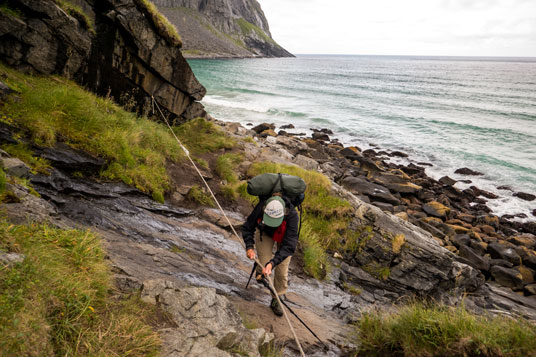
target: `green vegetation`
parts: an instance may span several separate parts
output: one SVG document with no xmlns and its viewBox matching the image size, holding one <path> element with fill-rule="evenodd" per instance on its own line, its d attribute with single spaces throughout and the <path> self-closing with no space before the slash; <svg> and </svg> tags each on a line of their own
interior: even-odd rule
<svg viewBox="0 0 536 357">
<path fill-rule="evenodd" d="M 215 204 L 210 194 L 206 193 L 200 186 L 196 185 L 195 185 L 190 188 L 190 189 L 187 194 L 187 199 L 191 201 L 199 204 L 204 206 L 215 207 Z"/>
<path fill-rule="evenodd" d="M 259 348 L 259 352 L 262 357 L 283 357 L 283 353 L 284 351 L 282 347 L 277 346 L 275 342 L 273 341 L 268 344 L 263 345 Z"/>
<path fill-rule="evenodd" d="M 21 14 L 20 10 L 10 7 L 7 1 L 5 0 L 0 3 L 0 12 L 2 12 L 7 15 L 10 16 L 17 18 L 20 18 Z"/>
<path fill-rule="evenodd" d="M 330 194 L 331 183 L 327 177 L 315 171 L 305 170 L 297 166 L 285 165 L 270 162 L 254 163 L 248 171 L 248 175 L 252 177 L 259 174 L 271 172 L 284 173 L 301 177 L 307 183 L 306 198 L 303 204 L 303 226 L 300 240 L 304 250 L 305 258 L 305 270 L 310 274 L 318 278 L 325 276 L 329 268 L 326 250 L 339 248 L 344 236 L 351 233 L 348 226 L 352 209 L 350 203 Z"/>
<path fill-rule="evenodd" d="M 0 266 L 0 350 L 7 355 L 129 355 L 137 356 L 157 355 L 160 343 L 158 336 L 144 321 L 155 312 L 135 297 L 126 300 L 111 296 L 111 272 L 105 261 L 99 237 L 89 231 L 64 230 L 38 224 L 15 225 L 2 218 L 0 222 L 0 252 L 10 252 L 24 254 L 25 260 L 10 266 Z"/>
<path fill-rule="evenodd" d="M 90 18 L 82 9 L 82 8 L 68 0 L 54 0 L 56 4 L 60 7 L 67 13 L 78 20 L 84 27 L 87 30 L 94 34 L 96 33 L 92 22 Z"/>
<path fill-rule="evenodd" d="M 7 178 L 4 169 L 0 167 L 0 194 L 1 194 L 6 190 L 7 180 Z"/>
<path fill-rule="evenodd" d="M 534 356 L 536 352 L 536 326 L 522 319 L 514 319 L 507 317 L 491 317 L 474 315 L 466 311 L 464 307 L 455 308 L 414 303 L 408 306 L 403 307 L 395 313 L 387 313 L 377 312 L 364 314 L 357 326 L 361 348 L 355 355 L 371 356 Z"/>
<path fill-rule="evenodd" d="M 9 121 L 21 128 L 31 141 L 44 146 L 51 146 L 60 140 L 74 147 L 104 158 L 111 164 L 99 174 L 103 177 L 114 180 L 120 180 L 161 199 L 170 182 L 166 172 L 166 160 L 178 161 L 184 154 L 168 129 L 163 125 L 138 117 L 131 113 L 125 111 L 108 99 L 99 98 L 81 88 L 75 84 L 60 77 L 46 78 L 27 76 L 0 65 L 0 74 L 7 76 L 8 85 L 14 85 L 21 93 L 19 100 L 8 99 L 3 107 Z M 46 169 L 47 163 L 33 162 L 32 156 L 24 146 L 6 147 L 7 151 L 25 161 L 36 170 Z"/>
<path fill-rule="evenodd" d="M 222 130 L 213 123 L 201 118 L 200 118 L 189 121 L 173 130 L 180 139 L 183 144 L 192 154 L 196 155 L 216 151 L 222 149 L 231 149 L 236 145 L 236 141 L 224 134 Z"/>
<path fill-rule="evenodd" d="M 318 235 L 314 233 L 308 221 L 302 221 L 302 226 L 300 236 L 300 242 L 302 246 L 304 263 L 304 270 L 310 275 L 317 279 L 323 279 L 328 272 L 329 266 L 329 260 L 325 249 L 322 245 Z"/>
<path fill-rule="evenodd" d="M 229 154 L 224 154 L 219 156 L 216 163 L 216 173 L 224 180 L 228 183 L 232 184 L 238 182 L 238 178 L 235 172 L 235 170 L 238 164 L 243 161 L 244 156 L 241 154 L 231 153 L 227 153 Z"/>
<path fill-rule="evenodd" d="M 262 29 L 255 25 L 249 22 L 242 18 L 240 18 L 236 20 L 237 23 L 240 28 L 243 35 L 247 35 L 251 33 L 252 32 L 256 33 L 258 37 L 262 38 L 264 41 L 272 44 L 275 46 L 279 47 L 276 42 L 265 33 Z"/>
<path fill-rule="evenodd" d="M 39 157 L 34 156 L 30 148 L 27 144 L 21 143 L 16 144 L 5 144 L 1 146 L 2 149 L 12 156 L 18 158 L 27 164 L 31 168 L 33 173 L 38 173 L 48 175 L 51 167 L 48 161 Z"/>
<path fill-rule="evenodd" d="M 156 28 L 159 34 L 167 40 L 170 45 L 178 47 L 182 47 L 182 40 L 175 26 L 169 22 L 169 21 L 157 8 L 151 1 L 147 0 L 135 0 L 136 5 L 143 11 L 147 14 Z"/>
<path fill-rule="evenodd" d="M 81 88 L 75 84 L 60 77 L 47 78 L 24 75 L 0 64 L 0 73 L 8 85 L 20 92 L 19 99 L 8 98 L 2 108 L 4 113 L 0 120 L 21 129 L 18 138 L 27 137 L 31 142 L 44 146 L 52 146 L 59 140 L 73 147 L 106 159 L 109 164 L 99 175 L 103 178 L 122 181 L 152 195 L 154 199 L 160 202 L 164 202 L 164 194 L 169 187 L 169 177 L 166 171 L 166 162 L 184 160 L 184 153 L 166 126 L 137 116 L 124 110 L 108 99 L 99 98 Z M 203 119 L 195 119 L 175 129 L 177 134 L 193 154 L 208 152 L 225 148 L 232 148 L 236 142 L 229 138 L 213 124 Z M 34 171 L 46 174 L 50 166 L 46 161 L 33 156 L 27 144 L 3 145 L 4 150 L 27 163 Z"/>
</svg>

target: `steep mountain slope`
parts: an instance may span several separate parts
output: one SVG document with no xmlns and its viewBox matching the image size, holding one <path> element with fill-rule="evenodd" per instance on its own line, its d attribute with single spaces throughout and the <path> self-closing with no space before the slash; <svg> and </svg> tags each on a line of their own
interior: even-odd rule
<svg viewBox="0 0 536 357">
<path fill-rule="evenodd" d="M 0 6 L 0 61 L 25 72 L 47 75 L 58 74 L 72 79 L 103 96 L 110 96 L 125 105 L 129 100 L 137 105 L 137 112 L 147 114 L 152 108 L 152 97 L 170 114 L 170 118 L 177 122 L 182 122 L 205 114 L 203 107 L 199 102 L 206 92 L 205 88 L 199 83 L 182 55 L 180 38 L 170 26 L 166 26 L 164 18 L 142 0 L 104 0 L 96 2 L 90 0 L 52 1 L 9 0 Z"/>
<path fill-rule="evenodd" d="M 151 0 L 158 7 L 178 29 L 183 41 L 183 54 L 188 57 L 291 57 L 292 55 L 276 43 L 271 36 L 267 20 L 257 0 Z"/>
</svg>

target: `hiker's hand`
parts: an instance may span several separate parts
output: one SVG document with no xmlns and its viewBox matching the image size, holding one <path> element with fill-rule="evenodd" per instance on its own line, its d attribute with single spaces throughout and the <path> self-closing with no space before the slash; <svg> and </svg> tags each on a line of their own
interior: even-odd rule
<svg viewBox="0 0 536 357">
<path fill-rule="evenodd" d="M 272 263 L 269 263 L 263 268 L 262 273 L 265 275 L 270 275 L 272 271 Z"/>
<path fill-rule="evenodd" d="M 248 249 L 246 252 L 247 256 L 250 260 L 254 260 L 256 257 L 256 255 L 254 249 Z"/>
</svg>

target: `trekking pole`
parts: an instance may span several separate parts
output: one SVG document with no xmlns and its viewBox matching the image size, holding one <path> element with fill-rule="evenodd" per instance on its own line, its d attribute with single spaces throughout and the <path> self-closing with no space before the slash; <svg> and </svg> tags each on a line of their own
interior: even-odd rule
<svg viewBox="0 0 536 357">
<path fill-rule="evenodd" d="M 254 262 L 253 268 L 250 275 L 247 283 L 245 289 L 247 289 L 253 276 L 257 266 L 257 262 Z"/>
<path fill-rule="evenodd" d="M 311 330 L 307 325 L 287 304 L 283 299 L 280 299 L 281 303 L 291 312 L 306 329 L 323 345 L 325 349 L 329 349 L 329 347 Z M 257 280 L 262 282 L 262 284 L 266 286 L 272 294 L 276 295 L 272 289 L 268 284 L 264 278 L 265 277 L 258 278 L 257 276 Z"/>
</svg>

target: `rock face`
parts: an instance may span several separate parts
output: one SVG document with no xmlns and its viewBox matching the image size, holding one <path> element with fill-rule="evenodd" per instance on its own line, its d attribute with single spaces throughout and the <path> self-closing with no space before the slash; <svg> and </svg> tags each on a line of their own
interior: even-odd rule
<svg viewBox="0 0 536 357">
<path fill-rule="evenodd" d="M 171 282 L 160 279 L 144 281 L 141 299 L 148 303 L 157 304 L 170 314 L 171 318 L 177 327 L 165 329 L 161 334 L 165 343 L 162 355 L 167 356 L 232 356 L 231 351 L 236 350 L 247 351 L 247 356 L 260 356 L 258 351 L 261 346 L 268 343 L 273 339 L 273 335 L 268 333 L 263 329 L 256 329 L 250 330 L 244 327 L 241 317 L 228 299 L 216 293 L 216 289 L 210 288 L 180 288 Z"/>
<path fill-rule="evenodd" d="M 274 41 L 271 36 L 268 23 L 259 3 L 255 0 L 151 0 L 170 20 L 178 28 L 184 42 L 183 48 L 185 55 L 192 58 L 199 57 L 289 57 L 293 56 Z"/>
<path fill-rule="evenodd" d="M 200 101 L 206 93 L 205 88 L 199 83 L 181 53 L 179 46 L 161 33 L 141 1 L 113 0 L 94 1 L 82 0 L 77 1 L 85 13 L 66 12 L 52 1 L 13 0 L 8 3 L 17 15 L 0 10 L 0 55 L 7 64 L 23 71 L 42 74 L 59 74 L 75 80 L 101 95 L 109 95 L 122 102 L 134 101 L 139 112 L 147 113 L 152 107 L 152 97 L 173 117 L 183 121 L 206 115 Z"/>
</svg>

